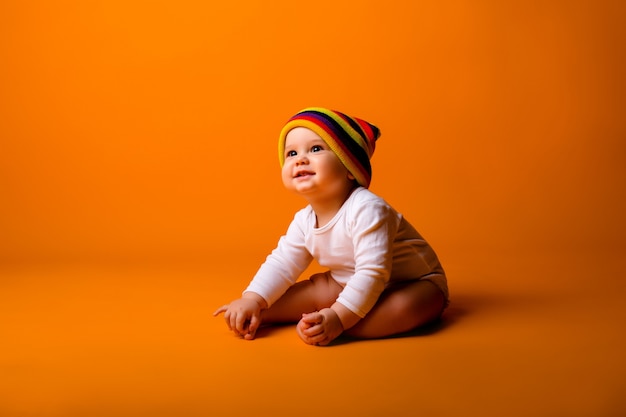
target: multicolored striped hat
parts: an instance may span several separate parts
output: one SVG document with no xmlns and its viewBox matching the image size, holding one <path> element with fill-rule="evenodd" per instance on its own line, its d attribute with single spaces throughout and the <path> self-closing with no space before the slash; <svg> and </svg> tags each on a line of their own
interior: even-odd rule
<svg viewBox="0 0 626 417">
<path fill-rule="evenodd" d="M 324 108 L 312 107 L 303 110 L 291 117 L 282 130 L 279 137 L 279 144 L 278 148 L 280 165 L 283 166 L 285 161 L 285 140 L 289 131 L 297 127 L 304 127 L 311 130 L 321 137 L 330 148 L 334 152 L 360 185 L 366 188 L 370 185 L 372 173 L 370 159 L 374 151 L 376 141 L 380 135 L 380 130 L 375 126 L 363 120 L 348 116 L 340 112 Z"/>
</svg>

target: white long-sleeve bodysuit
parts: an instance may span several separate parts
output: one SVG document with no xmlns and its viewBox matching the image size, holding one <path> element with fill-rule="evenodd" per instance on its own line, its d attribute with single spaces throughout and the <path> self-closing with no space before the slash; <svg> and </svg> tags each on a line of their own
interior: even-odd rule
<svg viewBox="0 0 626 417">
<path fill-rule="evenodd" d="M 271 307 L 298 278 L 314 257 L 321 266 L 329 269 L 331 276 L 344 288 L 336 300 L 360 317 L 364 317 L 375 304 L 386 286 L 398 281 L 423 279 L 430 280 L 443 291 L 447 304 L 448 296 L 447 281 L 442 267 L 434 251 L 413 227 L 385 201 L 367 189 L 361 187 L 354 190 L 332 220 L 324 226 L 317 228 L 315 214 L 310 205 L 297 212 L 285 235 L 280 238 L 277 246 L 262 265 L 245 291 L 252 291 L 263 297 Z"/>
</svg>

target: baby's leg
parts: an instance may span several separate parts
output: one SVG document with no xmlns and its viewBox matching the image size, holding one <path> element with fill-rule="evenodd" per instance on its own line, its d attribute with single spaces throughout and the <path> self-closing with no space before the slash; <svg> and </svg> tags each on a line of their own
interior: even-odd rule
<svg viewBox="0 0 626 417">
<path fill-rule="evenodd" d="M 388 336 L 409 331 L 433 321 L 439 317 L 443 309 L 445 301 L 442 291 L 432 282 L 425 280 L 419 280 L 399 284 L 386 289 L 381 296 L 377 303 L 367 315 L 353 327 L 347 330 L 346 334 L 361 338 L 375 338 Z"/>
<path fill-rule="evenodd" d="M 343 288 L 327 273 L 320 273 L 314 275 L 309 279 L 298 282 L 289 288 L 285 294 L 268 309 L 262 312 L 262 320 L 264 324 L 277 323 L 288 323 L 297 322 L 302 318 L 302 314 L 317 311 L 331 306 L 334 302 Z"/>
</svg>

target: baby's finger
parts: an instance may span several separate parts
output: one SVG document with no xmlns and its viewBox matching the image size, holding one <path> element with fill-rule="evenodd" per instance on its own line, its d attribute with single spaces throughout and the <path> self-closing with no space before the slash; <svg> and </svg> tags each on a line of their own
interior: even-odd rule
<svg viewBox="0 0 626 417">
<path fill-rule="evenodd" d="M 228 305 L 224 305 L 220 307 L 213 313 L 213 316 L 216 316 L 227 311 L 228 307 Z"/>
<path fill-rule="evenodd" d="M 228 325 L 229 329 L 238 334 L 237 323 L 238 312 L 230 312 L 229 314 L 228 321 Z"/>
<path fill-rule="evenodd" d="M 327 334 L 326 334 L 322 332 L 314 336 L 309 337 L 309 339 L 312 343 L 310 344 L 313 344 L 321 346 L 328 344 L 329 342 Z"/>
<path fill-rule="evenodd" d="M 302 315 L 302 321 L 310 325 L 320 324 L 323 321 L 324 317 L 323 315 L 317 312 L 312 312 L 314 313 L 306 313 Z"/>
<path fill-rule="evenodd" d="M 327 338 L 325 334 L 318 334 L 316 335 L 311 337 L 304 335 L 301 337 L 304 342 L 310 345 L 316 345 L 321 346 L 327 343 Z"/>
<path fill-rule="evenodd" d="M 247 333 L 247 329 L 248 319 L 247 315 L 242 313 L 238 313 L 235 322 L 235 328 L 239 333 L 239 334 L 243 336 Z"/>
<path fill-rule="evenodd" d="M 324 331 L 323 327 L 320 325 L 316 325 L 311 327 L 303 328 L 302 331 L 303 335 L 304 335 L 308 337 L 314 337 L 323 333 Z"/>
<path fill-rule="evenodd" d="M 257 315 L 253 315 L 248 326 L 248 331 L 246 335 L 247 340 L 248 339 L 254 339 L 255 335 L 256 332 L 260 324 L 260 320 L 258 316 Z"/>
<path fill-rule="evenodd" d="M 224 315 L 224 319 L 229 330 L 232 330 L 231 321 L 231 319 L 232 313 L 226 311 Z"/>
<path fill-rule="evenodd" d="M 324 338 L 324 339 L 320 341 L 315 343 L 315 345 L 320 346 L 326 346 L 330 344 L 331 342 L 328 338 Z"/>
</svg>

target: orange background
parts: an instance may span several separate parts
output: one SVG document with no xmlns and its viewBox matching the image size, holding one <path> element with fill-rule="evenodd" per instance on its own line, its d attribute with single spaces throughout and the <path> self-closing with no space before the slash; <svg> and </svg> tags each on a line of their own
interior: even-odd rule
<svg viewBox="0 0 626 417">
<path fill-rule="evenodd" d="M 171 293 L 194 298 L 205 314 L 239 292 L 303 202 L 281 188 L 275 138 L 287 117 L 310 105 L 331 107 L 377 124 L 383 132 L 373 159 L 373 189 L 408 217 L 435 247 L 450 274 L 451 293 L 470 301 L 473 289 L 516 293 L 521 287 L 536 295 L 546 290 L 537 271 L 550 271 L 550 282 L 623 294 L 624 268 L 617 262 L 626 247 L 626 163 L 624 3 L 619 1 L 466 1 L 389 3 L 369 1 L 270 2 L 62 1 L 23 2 L 8 0 L 0 3 L 0 286 L 6 330 L 4 370 L 19 382 L 0 403 L 9 415 L 79 415 L 99 400 L 66 392 L 34 388 L 26 395 L 29 379 L 20 372 L 31 363 L 60 363 L 74 370 L 65 382 L 96 377 L 78 370 L 92 359 L 110 364 L 97 352 L 76 364 L 66 346 L 99 347 L 102 339 L 78 342 L 72 326 L 57 322 L 47 357 L 30 350 L 27 331 L 41 313 L 78 321 L 95 299 L 102 304 L 119 288 L 141 288 L 156 297 Z M 145 319 L 148 311 L 169 319 L 170 333 L 189 318 L 141 300 L 139 293 L 121 306 Z M 114 413 L 141 408 L 153 391 L 162 397 L 169 388 L 147 384 L 135 399 L 108 402 Z M 623 388 L 624 360 L 602 389 Z M 127 335 L 114 333 L 112 343 L 128 361 Z M 224 330 L 219 328 L 193 335 L 220 344 Z M 210 410 L 213 403 L 186 399 L 189 409 Z M 76 295 L 54 308 L 49 297 Z M 105 326 L 109 319 L 95 313 L 88 319 Z M 600 293 L 586 306 L 596 311 L 602 297 Z M 613 306 L 611 317 L 623 317 L 624 312 Z M 139 325 L 145 337 L 157 329 Z M 31 394 L 47 406 L 33 405 Z M 503 274 L 493 288 L 493 274 Z M 180 410 L 172 398 L 169 408 Z"/>
</svg>

